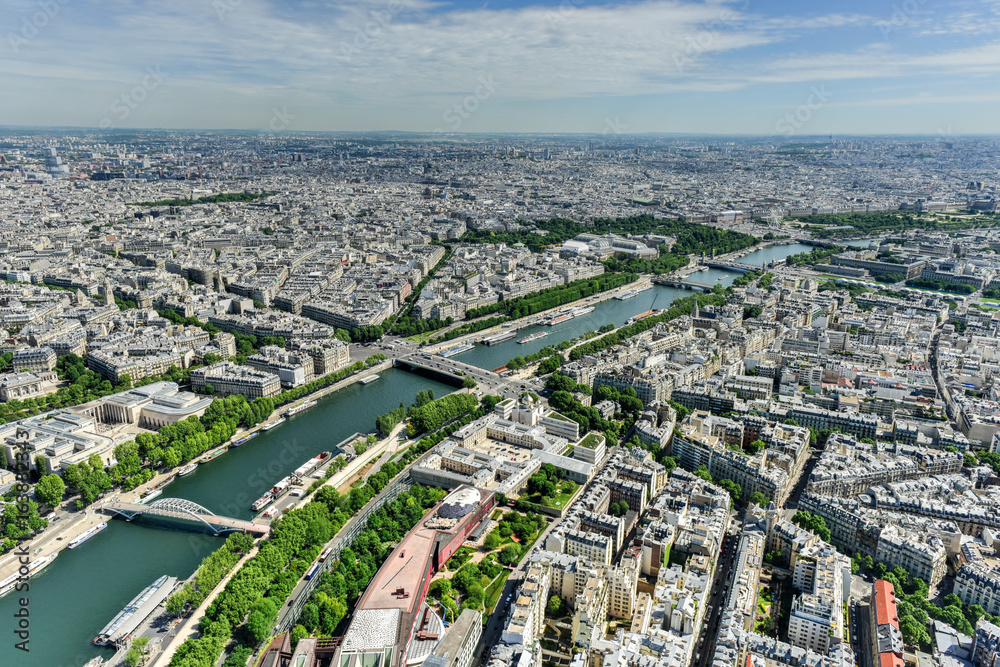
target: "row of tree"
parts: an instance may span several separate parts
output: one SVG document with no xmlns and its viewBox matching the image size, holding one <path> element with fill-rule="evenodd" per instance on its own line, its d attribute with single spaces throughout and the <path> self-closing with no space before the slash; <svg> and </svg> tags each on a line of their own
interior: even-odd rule
<svg viewBox="0 0 1000 667">
<path fill-rule="evenodd" d="M 633 273 L 605 273 L 597 277 L 578 280 L 562 285 L 541 290 L 515 299 L 505 300 L 468 311 L 465 317 L 472 319 L 496 313 L 503 313 L 514 319 L 524 317 L 554 308 L 616 288 L 635 281 L 638 276 Z"/>
<path fill-rule="evenodd" d="M 651 316 L 607 334 L 602 337 L 578 346 L 570 351 L 570 360 L 577 360 L 585 356 L 596 353 L 614 346 L 631 337 L 647 331 L 662 322 L 670 321 L 686 315 L 690 315 L 696 302 L 702 306 L 711 305 L 724 305 L 726 298 L 724 293 L 714 293 L 713 294 L 695 295 L 675 300 L 669 309 L 657 315 Z"/>
<path fill-rule="evenodd" d="M 486 230 L 469 230 L 462 237 L 462 242 L 524 244 L 533 252 L 540 252 L 550 245 L 558 245 L 582 233 L 639 235 L 652 234 L 675 237 L 676 241 L 671 249 L 674 253 L 683 255 L 697 253 L 711 254 L 713 249 L 720 254 L 740 250 L 758 243 L 759 239 L 750 235 L 683 220 L 661 220 L 647 214 L 623 218 L 598 218 L 585 225 L 575 221 L 562 218 L 555 218 L 545 221 L 522 222 L 525 229 L 511 232 L 498 232 Z M 545 231 L 544 235 L 538 234 L 538 230 Z"/>
<path fill-rule="evenodd" d="M 934 217 L 924 217 L 906 212 L 866 212 L 835 214 L 823 214 L 803 216 L 800 219 L 809 225 L 808 229 L 818 238 L 823 238 L 903 232 L 914 229 L 943 230 L 957 230 L 988 226 L 996 223 L 988 216 L 978 216 L 972 219 L 962 219 L 951 221 L 943 221 Z"/>
<path fill-rule="evenodd" d="M 208 595 L 236 565 L 243 556 L 253 548 L 254 540 L 248 533 L 234 533 L 229 536 L 223 546 L 212 553 L 204 559 L 195 573 L 184 585 L 181 589 L 170 596 L 165 606 L 169 613 L 178 614 L 188 605 L 197 609 Z"/>
<path fill-rule="evenodd" d="M 5 423 L 56 409 L 75 406 L 117 392 L 132 388 L 132 381 L 129 375 L 123 375 L 118 385 L 114 385 L 108 380 L 86 367 L 86 360 L 74 354 L 60 356 L 55 369 L 59 379 L 67 384 L 51 394 L 23 399 L 13 399 L 0 405 L 0 423 Z"/>
</svg>

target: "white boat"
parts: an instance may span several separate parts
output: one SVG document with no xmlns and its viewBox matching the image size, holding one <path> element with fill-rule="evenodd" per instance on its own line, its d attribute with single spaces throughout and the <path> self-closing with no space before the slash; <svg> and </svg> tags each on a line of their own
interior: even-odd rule
<svg viewBox="0 0 1000 667">
<path fill-rule="evenodd" d="M 55 559 L 56 555 L 49 555 L 38 559 L 29 563 L 27 575 L 23 575 L 18 571 L 1 581 L 0 582 L 0 597 L 1 597 L 12 591 L 17 585 L 19 581 L 22 581 L 36 574 L 49 565 Z"/>
<path fill-rule="evenodd" d="M 92 527 L 78 537 L 71 541 L 68 545 L 68 549 L 74 549 L 78 547 L 107 528 L 107 524 L 103 522 Z"/>
<path fill-rule="evenodd" d="M 292 416 L 297 414 L 316 405 L 317 401 L 313 400 L 295 406 L 291 408 L 287 411 L 287 416 Z"/>
<path fill-rule="evenodd" d="M 361 379 L 359 381 L 361 384 L 366 385 L 378 380 L 380 376 L 376 374 L 372 374 Z"/>
<path fill-rule="evenodd" d="M 268 431 L 278 426 L 284 422 L 286 418 L 282 417 L 277 420 L 270 423 L 262 427 L 262 431 Z"/>
<path fill-rule="evenodd" d="M 141 504 L 145 504 L 150 502 L 158 497 L 164 493 L 162 489 L 156 488 L 158 489 L 152 489 L 143 494 L 141 498 L 138 502 Z"/>
<path fill-rule="evenodd" d="M 178 471 L 178 476 L 186 476 L 192 473 L 197 469 L 198 465 L 197 463 L 191 463 Z"/>
<path fill-rule="evenodd" d="M 543 331 L 539 331 L 522 338 L 517 341 L 518 344 L 525 344 L 544 337 L 548 335 L 548 332 Z"/>
<path fill-rule="evenodd" d="M 494 335 L 483 338 L 481 342 L 486 345 L 492 345 L 501 343 L 510 340 L 516 336 L 516 331 L 506 331 Z"/>
</svg>

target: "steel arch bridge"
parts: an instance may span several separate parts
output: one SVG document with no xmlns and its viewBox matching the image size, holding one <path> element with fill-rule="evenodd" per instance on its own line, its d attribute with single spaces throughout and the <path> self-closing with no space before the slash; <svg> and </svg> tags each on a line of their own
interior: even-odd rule
<svg viewBox="0 0 1000 667">
<path fill-rule="evenodd" d="M 118 502 L 105 505 L 106 509 L 125 518 L 130 521 L 140 515 L 147 515 L 200 522 L 214 533 L 235 531 L 259 533 L 267 532 L 268 527 L 262 524 L 216 515 L 205 508 L 191 501 L 180 498 L 161 498 L 149 504 Z"/>
</svg>

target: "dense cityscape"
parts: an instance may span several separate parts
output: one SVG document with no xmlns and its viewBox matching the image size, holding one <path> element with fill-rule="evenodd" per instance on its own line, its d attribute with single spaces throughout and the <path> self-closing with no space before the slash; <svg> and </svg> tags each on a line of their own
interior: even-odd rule
<svg viewBox="0 0 1000 667">
<path fill-rule="evenodd" d="M 995 180 L 997 139 L 961 137 L 705 137 L 691 136 L 15 130 L 0 133 L 0 450 L 0 613 L 16 622 L 0 664 L 74 666 L 459 667 L 997 667 L 1000 650 L 1000 201 Z"/>
</svg>

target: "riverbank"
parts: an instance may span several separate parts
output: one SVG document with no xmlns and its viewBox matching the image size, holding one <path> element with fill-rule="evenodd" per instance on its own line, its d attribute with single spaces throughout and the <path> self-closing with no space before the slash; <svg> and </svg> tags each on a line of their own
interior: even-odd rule
<svg viewBox="0 0 1000 667">
<path fill-rule="evenodd" d="M 160 652 L 151 656 L 150 667 L 167 667 L 178 647 L 188 639 L 201 634 L 198 625 L 206 610 L 223 590 L 235 573 L 257 554 L 259 545 L 255 545 L 247 554 L 243 556 L 223 579 L 217 584 L 199 607 L 181 620 L 175 635 L 166 647 Z"/>
<path fill-rule="evenodd" d="M 181 620 L 180 627 L 165 649 L 150 663 L 150 667 L 166 667 L 179 647 L 188 639 L 201 636 L 199 625 L 207 610 L 223 590 L 230 579 L 257 553 L 259 543 L 252 551 L 243 557 L 211 592 L 199 607 Z M 399 436 L 405 429 L 405 424 L 398 424 L 388 437 L 377 442 L 367 449 L 363 455 L 357 457 L 345 467 L 330 477 L 322 486 L 329 485 L 335 488 L 359 470 L 377 460 L 377 464 L 369 473 L 373 474 L 398 451 Z M 283 512 L 305 505 L 313 499 L 315 492 L 303 495 L 284 507 Z M 350 523 L 346 522 L 327 544 L 332 544 Z"/>
<path fill-rule="evenodd" d="M 447 341 L 426 346 L 423 350 L 432 354 L 464 344 L 468 344 L 502 331 L 515 331 L 535 325 L 549 318 L 556 313 L 569 308 L 599 303 L 611 299 L 616 296 L 651 284 L 652 276 L 643 274 L 635 281 L 614 289 L 587 297 L 556 307 L 514 320 L 510 320 L 499 325 L 472 333 Z M 469 322 L 464 320 L 456 324 L 460 326 Z"/>
<path fill-rule="evenodd" d="M 97 500 L 80 513 L 67 509 L 73 498 L 64 501 L 63 508 L 55 511 L 59 517 L 47 528 L 27 542 L 33 560 L 47 556 L 55 557 L 75 539 L 97 524 L 109 522 L 114 516 L 102 513 L 104 504 L 117 500 L 124 502 L 137 502 L 145 491 L 174 478 L 180 466 L 174 469 L 157 473 L 155 477 L 128 492 L 114 492 Z M 228 441 L 202 453 L 196 459 L 230 447 L 232 443 L 253 433 L 260 432 L 263 426 L 285 416 L 292 407 L 306 401 L 319 399 L 356 383 L 369 375 L 387 370 L 393 366 L 393 362 L 388 360 L 359 371 L 335 383 L 304 396 L 298 400 L 275 409 L 267 420 L 248 429 L 239 429 Z M 15 549 L 0 557 L 0 580 L 17 572 L 21 564 Z"/>
</svg>

